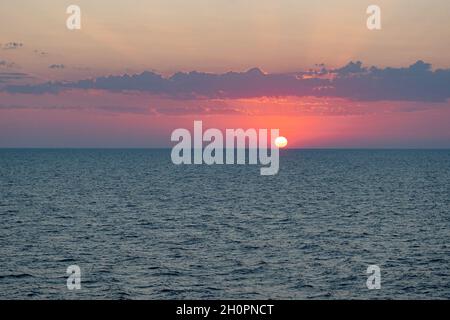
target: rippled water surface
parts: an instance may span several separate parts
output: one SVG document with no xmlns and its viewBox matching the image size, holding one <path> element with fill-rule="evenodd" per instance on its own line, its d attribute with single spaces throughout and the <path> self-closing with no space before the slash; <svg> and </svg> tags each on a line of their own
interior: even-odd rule
<svg viewBox="0 0 450 320">
<path fill-rule="evenodd" d="M 249 298 L 253 299 L 422 298 L 450 298 L 450 151 L 411 151 L 318 150 L 288 151 L 282 153 L 280 174 L 273 176 L 260 176 L 258 166 L 175 166 L 170 162 L 170 150 L 0 150 L 0 299 L 30 298 L 71 299 L 89 298 L 138 299 L 172 299 Z M 70 292 L 66 286 L 66 267 L 79 264 L 82 272 L 82 290 Z M 381 266 L 382 290 L 368 290 L 366 270 L 370 264 Z"/>
</svg>

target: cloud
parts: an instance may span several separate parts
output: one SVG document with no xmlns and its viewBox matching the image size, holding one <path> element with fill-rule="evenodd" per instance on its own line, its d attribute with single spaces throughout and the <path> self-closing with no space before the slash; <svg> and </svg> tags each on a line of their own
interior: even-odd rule
<svg viewBox="0 0 450 320">
<path fill-rule="evenodd" d="M 65 67 L 65 65 L 61 64 L 53 64 L 48 67 L 51 69 L 56 69 L 56 70 L 60 69 L 64 69 Z"/>
<path fill-rule="evenodd" d="M 104 90 L 112 92 L 125 92 L 132 91 L 149 93 L 173 99 L 232 99 L 291 96 L 300 97 L 328 97 L 341 98 L 358 101 L 407 101 L 430 102 L 444 102 L 450 98 L 450 69 L 441 69 L 433 71 L 430 64 L 418 61 L 408 67 L 398 68 L 392 68 L 364 67 L 361 62 L 351 62 L 341 68 L 328 70 L 322 65 L 319 71 L 309 71 L 297 73 L 268 74 L 255 67 L 245 72 L 231 72 L 220 74 L 199 72 L 195 71 L 187 73 L 179 72 L 169 77 L 164 77 L 156 73 L 147 71 L 138 74 L 101 77 L 77 81 L 51 82 L 33 85 L 14 85 L 6 86 L 3 90 L 12 93 L 26 93 L 31 94 L 54 93 L 66 90 L 75 89 L 87 90 L 91 89 Z M 54 65 L 53 69 L 61 69 L 60 65 Z"/>
<path fill-rule="evenodd" d="M 36 94 L 54 93 L 54 94 L 58 93 L 62 90 L 61 89 L 59 84 L 55 82 L 48 82 L 46 83 L 34 85 L 7 85 L 2 88 L 2 91 L 15 94 L 15 93 Z M 2 78 L 0 73 L 0 82 L 2 82 Z M 4 83 L 9 78 L 5 78 L 5 79 Z"/>
<path fill-rule="evenodd" d="M 163 107 L 151 108 L 152 114 L 167 115 L 193 115 L 197 114 L 206 115 L 230 115 L 245 114 L 245 112 L 237 108 L 218 108 L 214 107 L 192 106 L 165 106 Z"/>
<path fill-rule="evenodd" d="M 336 72 L 338 75 L 343 76 L 347 76 L 353 74 L 363 73 L 367 71 L 367 69 L 362 67 L 362 62 L 358 61 L 356 62 L 351 62 L 349 63 L 345 66 L 341 68 L 335 70 L 332 72 Z"/>
<path fill-rule="evenodd" d="M 36 49 L 32 51 L 34 52 L 33 53 L 39 56 L 44 57 L 49 55 L 49 53 L 48 52 Z"/>
<path fill-rule="evenodd" d="M 4 50 L 11 50 L 18 49 L 24 46 L 23 43 L 17 42 L 7 42 L 9 43 L 2 44 L 1 47 Z"/>
<path fill-rule="evenodd" d="M 10 62 L 5 60 L 0 60 L 0 68 L 13 68 L 18 67 L 14 62 Z"/>
<path fill-rule="evenodd" d="M 236 108 L 219 108 L 194 106 L 168 106 L 152 108 L 147 107 L 112 105 L 91 105 L 87 106 L 83 105 L 53 105 L 31 104 L 0 104 L 0 109 L 9 110 L 23 110 L 27 109 L 44 110 L 71 111 L 93 111 L 122 114 L 126 113 L 133 114 L 172 115 L 172 116 L 189 115 L 201 114 L 204 115 L 230 115 L 247 114 L 243 111 Z"/>
<path fill-rule="evenodd" d="M 450 69 L 441 69 L 433 71 L 430 64 L 418 60 L 416 63 L 406 68 L 383 68 L 372 67 L 368 69 L 357 68 L 355 72 L 345 76 L 339 75 L 333 82 L 333 87 L 327 94 L 356 100 L 369 101 L 378 101 L 382 100 L 391 101 L 412 101 L 435 102 L 443 102 L 450 98 Z"/>
<path fill-rule="evenodd" d="M 117 106 L 102 106 L 104 105 L 97 106 L 91 105 L 93 106 L 69 105 L 70 106 L 58 105 L 47 105 L 31 104 L 27 105 L 23 104 L 0 104 L 0 109 L 11 110 L 23 110 L 27 109 L 44 110 L 72 111 L 101 111 L 111 113 L 121 113 L 144 114 L 148 114 L 154 112 L 148 108 L 141 107 Z"/>
<path fill-rule="evenodd" d="M 24 73 L 12 72 L 0 72 L 0 83 L 7 83 L 12 81 L 26 79 L 30 77 L 28 75 Z"/>
</svg>

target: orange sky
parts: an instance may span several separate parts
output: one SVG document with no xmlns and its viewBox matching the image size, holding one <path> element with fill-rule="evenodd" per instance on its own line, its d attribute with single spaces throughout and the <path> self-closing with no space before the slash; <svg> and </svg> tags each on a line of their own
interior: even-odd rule
<svg viewBox="0 0 450 320">
<path fill-rule="evenodd" d="M 328 69 L 342 67 L 351 61 L 362 60 L 365 66 L 392 67 L 408 67 L 419 59 L 433 64 L 433 70 L 450 67 L 450 2 L 446 0 L 422 1 L 392 0 L 376 0 L 382 11 L 382 31 L 369 31 L 366 27 L 366 8 L 371 2 L 352 0 L 295 1 L 249 0 L 243 1 L 211 0 L 96 1 L 76 0 L 82 11 L 82 29 L 70 32 L 65 25 L 67 8 L 73 1 L 41 1 L 17 0 L 0 2 L 0 147 L 27 146 L 82 146 L 158 147 L 170 145 L 170 132 L 177 127 L 192 127 L 192 120 L 203 120 L 208 127 L 278 128 L 289 139 L 290 147 L 450 147 L 449 102 L 421 100 L 358 100 L 353 97 L 261 96 L 254 98 L 188 98 L 166 97 L 145 92 L 114 92 L 90 89 L 76 89 L 57 93 L 25 94 L 1 91 L 3 84 L 40 84 L 50 80 L 71 81 L 111 75 L 138 74 L 144 71 L 154 71 L 166 77 L 176 72 L 193 70 L 217 73 L 246 70 L 257 66 L 267 73 L 291 73 L 318 67 L 323 62 Z M 20 47 L 11 51 L 3 46 L 13 42 L 21 43 Z M 21 74 L 17 80 L 7 74 Z"/>
</svg>

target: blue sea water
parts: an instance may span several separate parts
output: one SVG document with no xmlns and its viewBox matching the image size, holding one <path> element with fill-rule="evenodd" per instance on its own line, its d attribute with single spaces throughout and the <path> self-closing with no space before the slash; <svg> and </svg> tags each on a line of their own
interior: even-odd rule
<svg viewBox="0 0 450 320">
<path fill-rule="evenodd" d="M 261 177 L 258 166 L 176 166 L 171 163 L 169 150 L 62 150 L 0 149 L 0 298 L 6 299 L 270 299 L 377 299 L 450 298 L 450 150 L 282 150 L 279 175 Z M 68 291 L 66 267 L 77 264 L 81 269 L 81 290 Z M 381 268 L 381 290 L 368 290 L 366 269 L 373 263 Z"/>
</svg>

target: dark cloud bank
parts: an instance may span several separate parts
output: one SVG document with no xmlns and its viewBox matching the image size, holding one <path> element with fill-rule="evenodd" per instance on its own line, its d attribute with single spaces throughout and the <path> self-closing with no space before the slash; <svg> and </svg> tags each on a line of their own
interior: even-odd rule
<svg viewBox="0 0 450 320">
<path fill-rule="evenodd" d="M 397 68 L 364 67 L 361 62 L 351 62 L 342 68 L 329 70 L 322 66 L 321 70 L 284 74 L 266 74 L 256 68 L 250 70 L 246 72 L 231 72 L 220 74 L 193 72 L 185 73 L 179 72 L 167 78 L 153 72 L 144 72 L 140 74 L 132 75 L 110 76 L 72 82 L 51 82 L 35 85 L 6 85 L 2 90 L 11 93 L 23 93 L 32 94 L 55 93 L 70 89 L 98 89 L 116 92 L 127 91 L 133 91 L 144 92 L 161 95 L 176 99 L 193 98 L 246 98 L 268 96 L 296 96 L 337 97 L 361 101 L 400 101 L 445 102 L 450 96 L 450 69 L 444 69 L 432 70 L 431 65 L 422 61 L 418 61 L 409 67 Z"/>
</svg>

